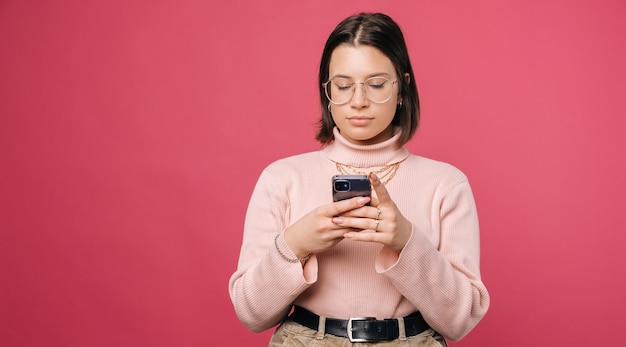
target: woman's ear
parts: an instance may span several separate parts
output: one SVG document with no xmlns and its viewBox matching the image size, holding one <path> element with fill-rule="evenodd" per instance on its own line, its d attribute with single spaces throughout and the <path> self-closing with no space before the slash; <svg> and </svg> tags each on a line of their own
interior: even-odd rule
<svg viewBox="0 0 626 347">
<path fill-rule="evenodd" d="M 405 82 L 407 85 L 410 84 L 410 80 L 411 80 L 410 74 L 406 73 L 404 75 Z M 398 96 L 399 100 L 398 104 L 401 108 L 403 100 L 402 99 L 402 95 L 400 91 L 399 90 Z"/>
</svg>

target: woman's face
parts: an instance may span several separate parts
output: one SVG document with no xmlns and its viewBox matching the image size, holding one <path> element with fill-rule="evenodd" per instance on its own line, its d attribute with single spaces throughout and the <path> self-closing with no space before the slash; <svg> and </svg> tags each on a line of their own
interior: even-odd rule
<svg viewBox="0 0 626 347">
<path fill-rule="evenodd" d="M 363 85 L 359 83 L 374 77 L 383 77 L 393 81 L 398 80 L 391 60 L 379 50 L 371 46 L 363 45 L 355 46 L 344 44 L 336 47 L 331 56 L 329 67 L 329 79 L 342 78 L 355 82 L 354 89 L 354 94 L 350 100 L 343 104 L 330 103 L 330 110 L 334 121 L 343 136 L 352 143 L 362 145 L 369 145 L 379 143 L 389 139 L 393 136 L 393 129 L 391 125 L 399 100 L 398 83 L 391 83 L 391 97 L 383 103 L 375 103 L 369 100 L 363 92 Z"/>
</svg>

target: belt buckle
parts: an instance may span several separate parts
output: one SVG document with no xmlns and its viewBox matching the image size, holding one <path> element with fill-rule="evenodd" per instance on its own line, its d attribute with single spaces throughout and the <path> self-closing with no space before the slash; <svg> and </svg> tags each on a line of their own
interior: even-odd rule
<svg viewBox="0 0 626 347">
<path fill-rule="evenodd" d="M 364 321 L 375 320 L 375 317 L 362 317 L 360 318 L 349 318 L 347 326 L 347 333 L 349 341 L 354 343 L 355 342 L 367 342 L 370 340 L 366 339 L 353 338 L 352 333 L 352 322 L 355 321 Z"/>
</svg>

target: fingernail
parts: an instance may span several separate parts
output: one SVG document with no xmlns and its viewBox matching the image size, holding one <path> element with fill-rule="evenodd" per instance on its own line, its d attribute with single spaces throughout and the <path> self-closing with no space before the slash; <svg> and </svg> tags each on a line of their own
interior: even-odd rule
<svg viewBox="0 0 626 347">
<path fill-rule="evenodd" d="M 340 224 L 343 223 L 343 219 L 339 217 L 333 217 L 332 220 L 332 222 L 336 224 Z"/>
<path fill-rule="evenodd" d="M 368 202 L 369 200 L 369 198 L 363 197 L 365 198 L 360 198 L 357 202 L 362 205 Z"/>
<path fill-rule="evenodd" d="M 370 173 L 370 178 L 373 182 L 377 182 L 378 181 L 378 177 L 373 173 Z"/>
</svg>

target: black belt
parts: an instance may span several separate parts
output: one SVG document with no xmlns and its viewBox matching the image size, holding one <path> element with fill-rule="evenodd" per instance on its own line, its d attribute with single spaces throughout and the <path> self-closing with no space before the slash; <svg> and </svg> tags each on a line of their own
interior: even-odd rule
<svg viewBox="0 0 626 347">
<path fill-rule="evenodd" d="M 387 341 L 396 340 L 399 336 L 399 327 L 397 319 L 391 319 L 377 320 L 374 318 L 351 318 L 347 320 L 326 318 L 325 332 L 336 336 L 349 338 L 351 342 Z M 289 318 L 295 322 L 314 330 L 318 330 L 319 324 L 319 316 L 299 306 L 294 306 L 294 310 Z M 408 316 L 403 317 L 406 336 L 408 337 L 417 335 L 430 328 L 419 312 L 416 312 Z"/>
</svg>

